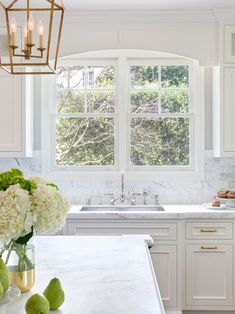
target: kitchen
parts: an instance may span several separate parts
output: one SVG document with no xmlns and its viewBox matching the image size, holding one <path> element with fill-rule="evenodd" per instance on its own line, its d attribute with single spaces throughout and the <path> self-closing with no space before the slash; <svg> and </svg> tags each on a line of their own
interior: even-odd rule
<svg viewBox="0 0 235 314">
<path fill-rule="evenodd" d="M 199 313 L 235 313 L 234 243 L 235 217 L 234 211 L 235 171 L 234 105 L 235 67 L 235 6 L 233 1 L 212 0 L 124 1 L 54 1 L 11 1 L 3 0 L 0 11 L 0 173 L 18 168 L 23 172 L 25 178 L 40 176 L 55 184 L 71 205 L 62 228 L 47 241 L 70 241 L 82 249 L 81 256 L 70 247 L 78 264 L 74 277 L 81 279 L 79 260 L 84 263 L 83 241 L 98 243 L 93 253 L 97 254 L 100 240 L 100 250 L 108 250 L 106 240 L 121 246 L 126 242 L 140 243 L 143 261 L 149 264 L 144 271 L 154 268 L 145 285 L 153 285 L 151 292 L 156 296 L 150 299 L 138 283 L 139 293 L 127 309 L 117 307 L 113 312 L 101 306 L 98 313 L 138 313 L 130 307 L 135 303 L 140 313 L 194 314 Z M 44 232 L 40 232 L 36 238 L 36 284 L 29 294 L 24 293 L 16 300 L 0 308 L 0 313 L 9 314 L 23 312 L 25 303 L 29 296 L 45 287 L 46 266 L 52 258 L 43 245 Z M 86 280 L 80 281 L 81 286 L 74 289 L 86 299 Z M 55 15 L 50 27 L 45 16 L 47 12 Z M 66 302 L 61 308 L 62 313 L 73 313 Z M 49 266 L 51 278 L 62 272 Z M 138 259 L 124 253 L 123 262 L 132 259 L 137 263 Z M 99 268 L 104 261 L 97 256 L 97 263 L 89 266 Z M 87 311 L 81 306 L 81 313 L 97 313 L 90 306 Z M 145 311 L 141 306 L 141 295 L 147 298 Z M 30 6 L 26 20 L 23 8 Z M 4 14 L 4 7 L 10 12 L 7 20 Z M 114 299 L 110 296 L 111 308 L 115 309 Z M 63 275 L 66 290 L 71 288 Z M 49 65 L 39 63 L 48 57 Z M 111 248 L 110 263 L 115 263 Z M 94 290 L 97 282 L 95 274 L 93 282 Z M 97 302 L 94 295 L 91 304 Z M 129 300 L 128 292 L 123 298 Z"/>
</svg>

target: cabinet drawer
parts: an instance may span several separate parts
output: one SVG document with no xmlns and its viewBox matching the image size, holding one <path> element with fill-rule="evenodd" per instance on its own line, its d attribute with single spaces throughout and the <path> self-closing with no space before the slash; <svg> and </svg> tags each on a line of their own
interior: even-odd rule
<svg viewBox="0 0 235 314">
<path fill-rule="evenodd" d="M 146 234 L 151 236 L 155 242 L 166 240 L 176 240 L 177 236 L 177 227 L 176 223 L 159 223 L 149 226 L 143 226 L 143 224 L 139 223 L 125 225 L 121 223 L 110 223 L 106 224 L 98 223 L 92 223 L 68 222 L 68 235 L 112 235 L 135 234 Z"/>
<path fill-rule="evenodd" d="M 233 237 L 233 227 L 232 223 L 199 223 L 190 222 L 186 223 L 186 239 L 232 239 Z"/>
</svg>

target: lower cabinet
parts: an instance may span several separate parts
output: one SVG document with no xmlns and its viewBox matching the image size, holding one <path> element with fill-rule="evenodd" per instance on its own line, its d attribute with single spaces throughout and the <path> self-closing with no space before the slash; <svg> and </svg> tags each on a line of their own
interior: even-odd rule
<svg viewBox="0 0 235 314">
<path fill-rule="evenodd" d="M 177 307 L 177 245 L 167 245 L 157 244 L 152 248 L 150 249 L 152 261 L 159 286 L 163 302 L 165 307 Z"/>
<path fill-rule="evenodd" d="M 226 306 L 233 305 L 233 246 L 229 244 L 227 245 L 213 243 L 213 244 L 203 244 L 190 244 L 186 245 L 186 305 L 191 306 L 195 305 L 202 306 Z"/>
<path fill-rule="evenodd" d="M 142 221 L 107 221 L 81 220 L 71 220 L 67 221 L 63 234 L 74 235 L 111 235 L 134 234 L 146 234 L 152 236 L 155 244 L 150 250 L 152 260 L 164 305 L 167 312 L 172 313 L 179 313 L 182 309 L 190 311 L 193 310 L 202 311 L 227 310 L 234 311 L 234 293 L 233 256 L 234 242 L 233 244 L 234 230 L 234 222 L 230 220 L 191 220 L 183 222 L 170 220 Z"/>
</svg>

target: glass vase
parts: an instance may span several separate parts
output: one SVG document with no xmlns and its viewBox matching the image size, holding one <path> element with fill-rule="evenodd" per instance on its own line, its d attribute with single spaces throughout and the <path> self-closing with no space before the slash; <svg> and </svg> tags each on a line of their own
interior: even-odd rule
<svg viewBox="0 0 235 314">
<path fill-rule="evenodd" d="M 35 281 L 35 239 L 36 238 L 32 237 L 27 244 L 20 244 L 12 241 L 6 246 L 2 257 L 9 270 L 10 282 L 18 287 L 21 291 L 23 293 L 31 290 L 34 285 Z"/>
</svg>

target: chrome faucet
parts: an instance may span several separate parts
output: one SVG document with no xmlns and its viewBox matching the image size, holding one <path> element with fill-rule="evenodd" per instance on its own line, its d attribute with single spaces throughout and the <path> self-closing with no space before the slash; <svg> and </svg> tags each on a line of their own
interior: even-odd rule
<svg viewBox="0 0 235 314">
<path fill-rule="evenodd" d="M 107 194 L 105 195 L 109 195 L 111 196 L 110 203 L 111 201 L 111 205 L 115 205 L 116 200 L 117 202 L 119 199 L 121 203 L 124 203 L 126 201 L 131 201 L 131 199 L 130 198 L 126 196 L 125 192 L 124 181 L 124 173 L 125 172 L 121 171 L 121 193 L 119 197 L 115 198 L 114 199 L 113 194 Z"/>
<path fill-rule="evenodd" d="M 124 190 L 124 173 L 125 172 L 121 171 L 121 192 L 120 199 L 121 203 L 124 203 L 126 199 L 125 193 Z"/>
</svg>

